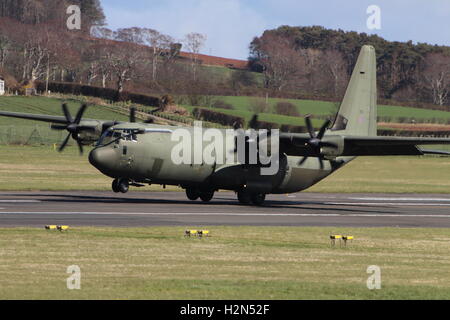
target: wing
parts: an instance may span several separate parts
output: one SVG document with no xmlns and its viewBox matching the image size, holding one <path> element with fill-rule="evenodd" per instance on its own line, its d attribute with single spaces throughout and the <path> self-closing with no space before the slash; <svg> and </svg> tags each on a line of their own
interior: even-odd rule
<svg viewBox="0 0 450 320">
<path fill-rule="evenodd" d="M 358 137 L 344 136 L 344 145 L 343 156 L 368 156 L 391 155 L 422 155 L 426 153 L 417 146 L 419 145 L 441 145 L 450 144 L 450 139 L 439 138 L 393 137 Z"/>
<path fill-rule="evenodd" d="M 0 116 L 10 117 L 15 118 L 19 118 L 23 119 L 41 121 L 45 122 L 54 123 L 66 124 L 67 122 L 66 117 L 62 116 L 39 115 L 35 114 L 20 113 L 10 112 L 0 111 Z"/>
<path fill-rule="evenodd" d="M 280 133 L 280 152 L 294 156 L 356 156 L 413 155 L 435 154 L 450 155 L 450 153 L 443 151 L 427 150 L 423 150 L 418 147 L 420 145 L 445 145 L 450 144 L 450 139 L 446 138 L 427 138 L 405 137 L 386 137 L 376 136 L 372 137 L 362 136 L 349 136 L 325 135 L 321 141 L 321 151 L 319 152 L 317 148 L 311 148 L 310 143 L 311 138 L 308 134 Z"/>
</svg>

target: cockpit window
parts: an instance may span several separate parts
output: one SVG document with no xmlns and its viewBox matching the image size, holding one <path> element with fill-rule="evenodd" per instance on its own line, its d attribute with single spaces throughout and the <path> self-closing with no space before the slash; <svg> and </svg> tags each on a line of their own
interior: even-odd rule
<svg viewBox="0 0 450 320">
<path fill-rule="evenodd" d="M 110 129 L 109 129 L 103 133 L 102 137 L 98 140 L 98 145 L 105 145 L 115 140 L 117 144 L 121 140 L 118 138 L 122 138 L 126 141 L 137 142 L 138 140 L 138 135 L 136 134 L 131 130 L 125 130 L 121 131 Z"/>
<path fill-rule="evenodd" d="M 123 133 L 123 135 L 126 141 L 137 142 L 137 136 L 136 134 L 131 131 L 133 130 L 124 130 Z"/>
<path fill-rule="evenodd" d="M 118 131 L 115 131 L 111 129 L 108 129 L 108 130 L 104 132 L 101 138 L 99 139 L 98 144 L 99 145 L 104 145 L 112 141 L 121 137 L 122 135 L 122 133 Z"/>
</svg>

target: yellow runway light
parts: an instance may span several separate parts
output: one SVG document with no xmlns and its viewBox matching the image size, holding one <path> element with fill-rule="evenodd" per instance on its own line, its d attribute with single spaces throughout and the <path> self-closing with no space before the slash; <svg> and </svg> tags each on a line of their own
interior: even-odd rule
<svg viewBox="0 0 450 320">
<path fill-rule="evenodd" d="M 331 243 L 332 246 L 335 246 L 336 242 L 336 240 L 339 240 L 340 244 L 341 244 L 342 235 L 330 235 Z"/>
<path fill-rule="evenodd" d="M 198 232 L 199 237 L 204 237 L 202 236 L 208 237 L 210 233 L 209 230 L 202 230 Z"/>
<path fill-rule="evenodd" d="M 185 233 L 185 237 L 197 236 L 200 237 L 209 237 L 210 235 L 210 231 L 208 230 L 186 230 Z"/>
<path fill-rule="evenodd" d="M 190 236 L 188 237 L 193 236 L 197 236 L 198 232 L 197 230 L 186 230 L 185 232 L 185 236 Z"/>
<path fill-rule="evenodd" d="M 351 241 L 355 238 L 352 236 L 343 236 L 344 243 L 345 247 L 347 245 L 347 241 L 349 240 Z"/>
</svg>

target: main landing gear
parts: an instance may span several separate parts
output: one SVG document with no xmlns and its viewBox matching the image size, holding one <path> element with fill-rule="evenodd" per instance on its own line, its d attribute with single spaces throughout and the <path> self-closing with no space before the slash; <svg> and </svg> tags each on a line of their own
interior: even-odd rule
<svg viewBox="0 0 450 320">
<path fill-rule="evenodd" d="M 251 193 L 248 192 L 244 190 L 242 190 L 237 192 L 237 194 L 238 200 L 241 204 L 246 205 L 252 204 L 257 206 L 261 206 L 264 204 L 266 196 L 265 194 Z"/>
<path fill-rule="evenodd" d="M 118 179 L 114 179 L 112 183 L 112 190 L 116 193 L 127 193 L 129 190 L 129 180 L 124 178 L 120 178 Z"/>
<path fill-rule="evenodd" d="M 200 198 L 203 202 L 207 202 L 211 201 L 214 196 L 214 194 L 215 192 L 210 190 L 208 191 L 203 191 L 196 189 L 192 188 L 188 188 L 187 190 L 186 188 L 186 195 L 189 200 L 194 201 L 198 200 Z"/>
</svg>

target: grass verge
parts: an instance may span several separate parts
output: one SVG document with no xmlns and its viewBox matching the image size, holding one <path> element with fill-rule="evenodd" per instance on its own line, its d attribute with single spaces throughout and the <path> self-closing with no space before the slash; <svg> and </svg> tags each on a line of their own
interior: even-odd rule
<svg viewBox="0 0 450 320">
<path fill-rule="evenodd" d="M 212 237 L 203 239 L 183 237 L 184 228 L 174 227 L 132 229 L 90 228 L 74 228 L 65 233 L 35 229 L 0 229 L 0 299 L 450 299 L 450 258 L 448 251 L 450 229 L 339 228 L 265 227 L 210 227 Z M 68 290 L 66 286 L 67 268 L 71 265 L 78 265 L 81 269 L 81 290 Z M 369 275 L 366 270 L 371 264 L 381 267 L 381 290 L 368 290 L 366 285 Z M 355 235 L 355 240 L 346 247 L 331 247 L 328 238 L 333 232 Z"/>
</svg>

